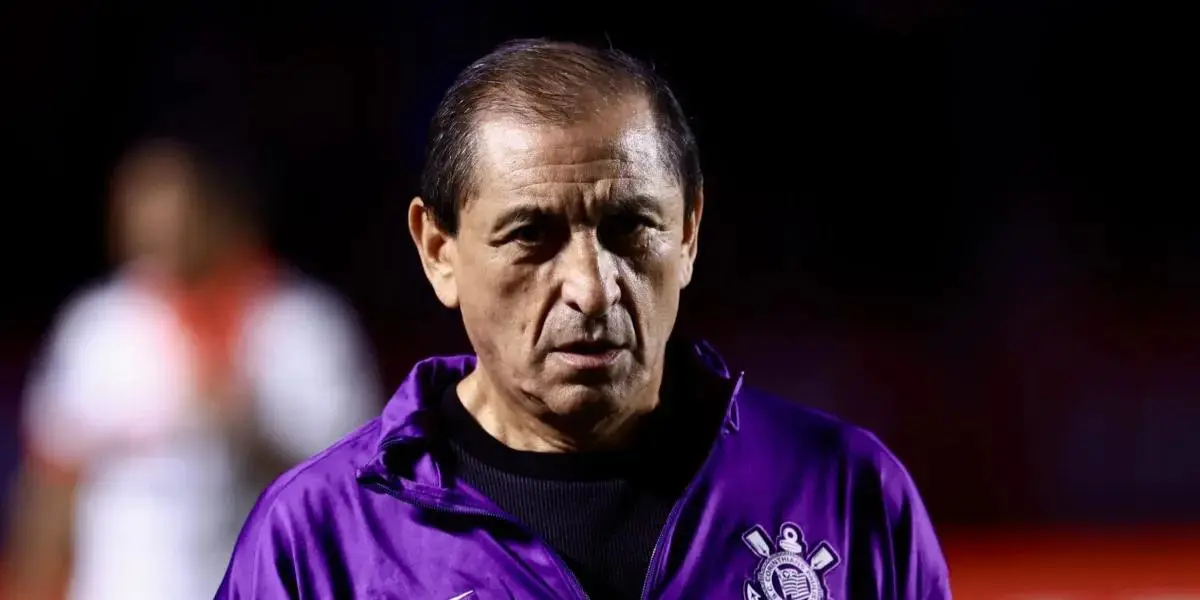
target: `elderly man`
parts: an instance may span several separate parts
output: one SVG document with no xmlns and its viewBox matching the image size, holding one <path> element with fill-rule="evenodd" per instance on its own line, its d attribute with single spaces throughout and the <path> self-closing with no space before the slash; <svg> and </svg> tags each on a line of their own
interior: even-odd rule
<svg viewBox="0 0 1200 600">
<path fill-rule="evenodd" d="M 427 277 L 442 304 L 459 310 L 476 355 L 433 359 L 418 363 L 379 418 L 276 482 L 262 498 L 244 530 L 218 598 L 572 599 L 599 598 L 794 599 L 949 598 L 947 570 L 925 510 L 907 472 L 876 438 L 860 429 L 750 388 L 705 344 L 671 339 L 681 291 L 692 277 L 704 200 L 696 142 L 670 89 L 651 69 L 621 52 L 529 39 L 506 44 L 465 69 L 436 110 L 422 192 L 410 205 L 409 227 Z"/>
</svg>

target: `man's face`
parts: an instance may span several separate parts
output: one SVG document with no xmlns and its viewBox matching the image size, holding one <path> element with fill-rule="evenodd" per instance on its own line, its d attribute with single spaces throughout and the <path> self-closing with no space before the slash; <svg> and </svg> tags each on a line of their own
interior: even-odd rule
<svg viewBox="0 0 1200 600">
<path fill-rule="evenodd" d="M 567 127 L 524 125 L 498 115 L 479 124 L 475 192 L 459 215 L 459 233 L 426 258 L 427 270 L 443 302 L 461 309 L 465 327 L 491 387 L 535 401 L 562 418 L 597 416 L 652 407 L 661 375 L 665 346 L 676 319 L 680 291 L 690 280 L 701 210 L 699 197 L 688 219 L 682 188 L 663 155 L 648 106 L 638 101 L 607 109 L 591 121 Z"/>
</svg>

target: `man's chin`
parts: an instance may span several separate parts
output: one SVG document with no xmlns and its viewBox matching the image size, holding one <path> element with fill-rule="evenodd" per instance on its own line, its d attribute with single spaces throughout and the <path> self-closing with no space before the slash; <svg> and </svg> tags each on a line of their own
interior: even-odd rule
<svg viewBox="0 0 1200 600">
<path fill-rule="evenodd" d="M 541 400 L 559 426 L 568 431 L 573 430 L 588 429 L 593 425 L 607 419 L 620 411 L 622 399 L 611 386 L 599 386 L 572 384 L 556 385 L 554 391 Z"/>
<path fill-rule="evenodd" d="M 572 412 L 573 409 L 603 405 L 614 405 L 620 402 L 621 395 L 611 381 L 562 381 L 555 384 L 553 389 L 543 401 L 550 405 L 554 412 Z"/>
</svg>

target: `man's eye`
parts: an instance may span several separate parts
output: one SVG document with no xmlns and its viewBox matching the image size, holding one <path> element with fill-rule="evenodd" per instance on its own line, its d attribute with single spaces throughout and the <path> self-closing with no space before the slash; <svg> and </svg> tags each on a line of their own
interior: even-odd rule
<svg viewBox="0 0 1200 600">
<path fill-rule="evenodd" d="M 522 226 L 512 231 L 510 235 L 510 240 L 526 245 L 534 245 L 542 243 L 546 240 L 546 232 L 544 227 L 530 224 Z"/>
<path fill-rule="evenodd" d="M 603 228 L 609 236 L 624 237 L 634 235 L 649 227 L 651 225 L 645 218 L 635 215 L 628 215 L 615 217 L 608 219 Z"/>
</svg>

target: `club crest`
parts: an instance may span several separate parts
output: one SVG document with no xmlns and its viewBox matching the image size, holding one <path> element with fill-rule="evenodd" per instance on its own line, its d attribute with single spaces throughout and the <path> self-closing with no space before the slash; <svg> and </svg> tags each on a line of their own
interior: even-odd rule
<svg viewBox="0 0 1200 600">
<path fill-rule="evenodd" d="M 774 541 L 761 526 L 755 526 L 743 534 L 742 538 L 751 551 L 761 558 L 752 578 L 744 582 L 744 600 L 831 600 L 825 582 L 824 574 L 839 564 L 840 559 L 829 544 L 822 542 L 811 548 L 807 546 L 801 528 L 792 523 L 784 523 L 780 528 L 779 535 Z"/>
</svg>

